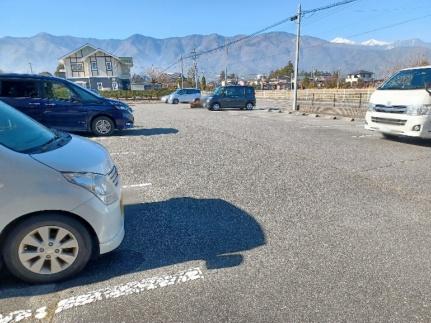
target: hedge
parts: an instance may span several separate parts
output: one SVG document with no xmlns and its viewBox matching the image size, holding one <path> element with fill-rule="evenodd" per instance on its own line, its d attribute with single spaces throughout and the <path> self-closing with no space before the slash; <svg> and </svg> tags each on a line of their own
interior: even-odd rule
<svg viewBox="0 0 431 323">
<path fill-rule="evenodd" d="M 153 100 L 159 100 L 163 96 L 172 93 L 176 89 L 171 89 L 167 89 L 151 90 L 127 90 L 105 91 L 100 91 L 100 95 L 108 98 L 125 99 L 129 99 L 134 100 L 138 99 Z"/>
</svg>

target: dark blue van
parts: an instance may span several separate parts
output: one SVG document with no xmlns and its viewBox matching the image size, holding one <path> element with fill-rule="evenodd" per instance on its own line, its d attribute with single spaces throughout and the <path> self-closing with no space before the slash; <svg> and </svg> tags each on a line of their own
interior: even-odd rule
<svg viewBox="0 0 431 323">
<path fill-rule="evenodd" d="M 131 108 L 123 102 L 102 97 L 72 82 L 60 78 L 36 75 L 8 74 L 0 74 L 0 100 L 12 106 L 48 127 L 71 132 L 90 132 L 97 136 L 109 136 L 116 130 L 121 130 L 134 127 L 134 117 Z"/>
</svg>

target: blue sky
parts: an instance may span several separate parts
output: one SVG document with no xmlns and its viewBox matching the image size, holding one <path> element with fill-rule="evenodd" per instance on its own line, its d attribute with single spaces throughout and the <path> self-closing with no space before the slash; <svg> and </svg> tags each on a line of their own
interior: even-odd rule
<svg viewBox="0 0 431 323">
<path fill-rule="evenodd" d="M 84 37 L 109 38 L 124 38 L 137 33 L 158 38 L 163 38 L 188 35 L 218 33 L 224 35 L 248 34 L 295 13 L 298 2 L 291 0 L 220 0 L 216 1 L 200 0 L 125 0 L 121 1 L 105 0 L 75 0 L 71 1 L 53 0 L 0 0 L 0 36 L 16 36 L 25 37 L 34 35 L 40 32 L 46 32 L 56 35 L 68 35 Z M 431 0 L 360 0 L 356 3 L 308 16 L 304 20 L 303 33 L 329 40 L 338 37 L 351 38 L 357 42 L 372 38 L 388 41 L 416 38 L 431 42 L 430 22 L 431 16 L 392 28 L 365 34 L 361 33 L 399 22 L 431 14 Z M 337 0 L 301 0 L 304 9 L 309 9 L 336 2 Z M 273 30 L 295 32 L 295 24 L 287 23 Z"/>
</svg>

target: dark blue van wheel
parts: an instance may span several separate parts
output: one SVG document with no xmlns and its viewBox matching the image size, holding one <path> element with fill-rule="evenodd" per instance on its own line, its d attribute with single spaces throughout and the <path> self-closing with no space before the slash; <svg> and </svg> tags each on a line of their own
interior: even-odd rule
<svg viewBox="0 0 431 323">
<path fill-rule="evenodd" d="M 104 116 L 100 116 L 100 117 L 95 118 L 92 123 L 92 133 L 96 136 L 111 136 L 115 129 L 115 126 L 112 120 L 108 117 Z"/>
</svg>

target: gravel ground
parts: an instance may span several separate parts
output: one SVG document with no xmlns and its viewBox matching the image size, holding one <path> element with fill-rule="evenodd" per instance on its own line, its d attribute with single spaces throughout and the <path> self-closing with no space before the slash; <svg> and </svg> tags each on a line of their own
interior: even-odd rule
<svg viewBox="0 0 431 323">
<path fill-rule="evenodd" d="M 126 204 L 126 239 L 118 250 L 93 261 L 79 277 L 65 283 L 42 286 L 31 286 L 18 282 L 5 272 L 0 279 L 0 316 L 19 310 L 32 321 L 38 313 L 43 320 L 55 322 L 350 322 L 431 322 L 431 258 L 429 254 L 431 244 L 430 193 L 431 184 L 430 159 L 430 143 L 410 140 L 389 141 L 364 130 L 362 123 L 292 115 L 261 110 L 209 112 L 203 109 L 189 109 L 187 105 L 139 104 L 134 106 L 137 128 L 109 138 L 95 138 L 109 149 L 122 174 Z M 69 300 L 70 308 L 54 311 L 64 305 Z"/>
</svg>

